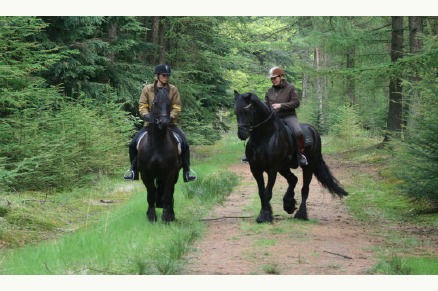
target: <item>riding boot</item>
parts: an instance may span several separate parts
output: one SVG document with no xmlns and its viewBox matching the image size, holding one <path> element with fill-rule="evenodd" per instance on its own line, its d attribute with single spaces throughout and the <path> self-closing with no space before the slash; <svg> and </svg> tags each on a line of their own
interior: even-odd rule
<svg viewBox="0 0 438 291">
<path fill-rule="evenodd" d="M 299 163 L 300 166 L 304 166 L 308 165 L 308 163 L 307 159 L 304 154 L 304 138 L 303 134 L 301 134 L 296 137 L 297 143 L 297 147 L 298 151 L 297 156 Z"/>
<path fill-rule="evenodd" d="M 197 177 L 190 174 L 191 170 L 190 169 L 190 152 L 188 148 L 186 147 L 182 147 L 184 148 L 182 151 L 182 162 L 183 174 L 183 178 L 184 182 L 188 182 L 193 181 L 197 179 Z"/>
<path fill-rule="evenodd" d="M 137 158 L 138 152 L 136 148 L 137 147 L 133 147 L 130 145 L 129 149 L 129 153 L 131 166 L 130 170 L 127 171 L 124 176 L 124 179 L 129 181 L 134 180 L 139 180 L 139 176 L 137 166 Z"/>
</svg>

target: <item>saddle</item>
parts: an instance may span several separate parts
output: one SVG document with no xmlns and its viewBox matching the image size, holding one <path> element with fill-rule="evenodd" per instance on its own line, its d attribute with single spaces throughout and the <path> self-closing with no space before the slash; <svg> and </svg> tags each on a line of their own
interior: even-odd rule
<svg viewBox="0 0 438 291">
<path fill-rule="evenodd" d="M 310 131 L 308 127 L 304 127 L 303 124 L 300 124 L 301 130 L 303 134 L 304 142 L 304 147 L 308 147 L 313 145 L 314 141 Z M 283 121 L 283 123 L 288 133 L 289 143 L 290 145 L 294 144 L 295 145 L 297 144 L 295 135 L 293 127 L 287 123 Z M 292 150 L 292 155 L 290 158 L 288 155 L 288 159 L 291 160 L 291 168 L 296 169 L 298 166 L 298 162 L 296 157 L 297 155 L 297 146 L 294 146 Z"/>
<path fill-rule="evenodd" d="M 176 132 L 172 131 L 173 136 L 177 142 L 178 146 L 178 155 L 181 155 L 182 150 L 181 147 L 182 140 L 181 138 Z M 142 139 L 145 137 L 147 138 L 147 131 L 146 131 L 140 135 L 137 140 L 137 143 L 136 147 L 138 151 L 139 149 L 139 145 Z"/>
</svg>

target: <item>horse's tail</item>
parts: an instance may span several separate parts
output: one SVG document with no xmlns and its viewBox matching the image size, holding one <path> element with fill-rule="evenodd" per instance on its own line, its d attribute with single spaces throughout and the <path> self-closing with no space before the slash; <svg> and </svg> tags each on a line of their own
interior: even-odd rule
<svg viewBox="0 0 438 291">
<path fill-rule="evenodd" d="M 342 198 L 343 196 L 347 196 L 349 194 L 342 187 L 337 179 L 334 177 L 329 168 L 325 162 L 322 156 L 323 155 L 320 155 L 318 167 L 315 169 L 314 174 L 323 187 L 326 189 L 334 196 L 336 195 Z"/>
</svg>

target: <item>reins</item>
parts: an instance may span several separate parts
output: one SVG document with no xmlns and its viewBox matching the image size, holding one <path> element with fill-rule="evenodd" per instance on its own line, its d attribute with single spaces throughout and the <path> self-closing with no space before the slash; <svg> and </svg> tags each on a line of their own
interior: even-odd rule
<svg viewBox="0 0 438 291">
<path fill-rule="evenodd" d="M 271 111 L 271 113 L 266 119 L 259 123 L 255 125 L 246 125 L 238 124 L 238 128 L 248 128 L 246 129 L 250 132 L 254 130 L 256 128 L 261 126 L 270 120 L 274 114 L 274 111 Z M 252 103 L 247 106 L 244 108 L 248 108 L 253 105 L 252 104 Z"/>
</svg>

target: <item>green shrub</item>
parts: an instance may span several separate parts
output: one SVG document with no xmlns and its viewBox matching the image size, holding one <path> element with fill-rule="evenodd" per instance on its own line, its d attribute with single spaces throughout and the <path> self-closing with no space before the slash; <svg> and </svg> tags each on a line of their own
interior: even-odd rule
<svg viewBox="0 0 438 291">
<path fill-rule="evenodd" d="M 361 148 L 368 142 L 367 131 L 364 129 L 359 120 L 358 115 L 354 107 L 350 106 L 340 106 L 336 111 L 336 113 L 333 118 L 333 125 L 332 125 L 329 133 L 331 134 L 334 140 L 339 151 L 355 150 Z"/>
<path fill-rule="evenodd" d="M 65 189 L 79 186 L 91 182 L 102 173 L 113 174 L 127 161 L 122 160 L 126 152 L 127 138 L 129 127 L 126 123 L 125 114 L 113 105 L 101 105 L 100 110 L 105 111 L 105 114 L 101 114 L 95 109 L 79 104 L 75 104 L 65 101 L 59 104 L 58 110 L 40 111 L 34 108 L 23 111 L 21 119 L 11 118 L 3 122 L 1 135 L 3 143 L 0 153 L 3 157 L 0 161 L 0 175 L 3 185 L 7 189 L 18 191 L 27 190 L 38 190 Z"/>
<path fill-rule="evenodd" d="M 397 149 L 394 153 L 394 159 L 391 167 L 393 175 L 399 180 L 398 187 L 406 194 L 410 197 L 424 198 L 432 202 L 434 208 L 438 208 L 438 167 L 438 100 L 437 96 L 438 92 L 438 85 L 434 84 L 429 84 L 428 89 L 423 91 L 421 96 L 419 96 L 417 102 L 413 105 L 415 114 L 413 120 L 412 126 L 407 128 L 405 141 L 392 140 L 392 147 Z"/>
</svg>

